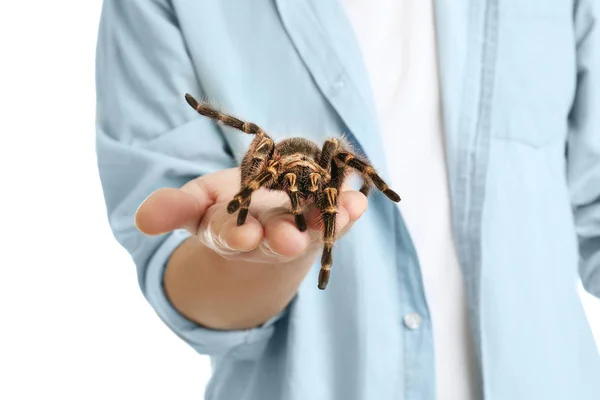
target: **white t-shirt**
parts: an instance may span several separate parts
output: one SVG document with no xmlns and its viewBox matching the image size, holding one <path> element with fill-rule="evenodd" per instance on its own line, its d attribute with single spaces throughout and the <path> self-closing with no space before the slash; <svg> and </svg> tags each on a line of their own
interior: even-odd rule
<svg viewBox="0 0 600 400">
<path fill-rule="evenodd" d="M 426 295 L 432 318 L 435 350 L 437 392 L 439 400 L 474 400 L 474 360 L 468 325 L 465 290 L 451 231 L 451 218 L 440 100 L 433 0 L 342 0 L 343 4 L 355 32 L 369 76 L 384 142 L 387 162 L 390 168 L 390 186 L 401 195 L 400 209 L 416 248 L 422 271 Z"/>
</svg>

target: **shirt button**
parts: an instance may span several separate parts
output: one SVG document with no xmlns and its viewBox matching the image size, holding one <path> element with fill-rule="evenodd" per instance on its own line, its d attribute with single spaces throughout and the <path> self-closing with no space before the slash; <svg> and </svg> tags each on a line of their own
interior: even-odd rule
<svg viewBox="0 0 600 400">
<path fill-rule="evenodd" d="M 335 91 L 339 91 L 343 89 L 345 86 L 345 80 L 342 78 L 338 78 L 333 84 L 333 88 Z"/>
<path fill-rule="evenodd" d="M 421 316 L 417 313 L 410 313 L 406 315 L 405 315 L 403 319 L 405 325 L 408 329 L 415 330 L 419 328 L 422 322 L 422 320 Z"/>
</svg>

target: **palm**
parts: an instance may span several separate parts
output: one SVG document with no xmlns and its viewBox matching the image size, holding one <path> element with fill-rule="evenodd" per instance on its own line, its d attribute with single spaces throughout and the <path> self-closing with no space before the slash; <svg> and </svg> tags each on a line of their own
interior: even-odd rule
<svg viewBox="0 0 600 400">
<path fill-rule="evenodd" d="M 136 223 L 141 232 L 151 235 L 169 232 L 178 228 L 186 229 L 200 238 L 206 244 L 224 256 L 243 260 L 280 262 L 285 259 L 294 259 L 307 251 L 311 247 L 317 250 L 320 240 L 318 212 L 307 212 L 309 230 L 301 233 L 295 225 L 293 217 L 289 212 L 289 201 L 284 193 L 260 190 L 253 195 L 248 217 L 243 225 L 237 226 L 236 215 L 227 213 L 227 205 L 239 190 L 240 173 L 238 168 L 232 168 L 207 175 L 189 182 L 180 189 L 161 189 L 152 194 L 140 207 L 136 215 Z M 358 191 L 346 191 L 340 197 L 340 207 L 337 221 L 337 225 L 342 233 L 349 223 L 359 218 L 366 208 L 366 198 Z"/>
</svg>

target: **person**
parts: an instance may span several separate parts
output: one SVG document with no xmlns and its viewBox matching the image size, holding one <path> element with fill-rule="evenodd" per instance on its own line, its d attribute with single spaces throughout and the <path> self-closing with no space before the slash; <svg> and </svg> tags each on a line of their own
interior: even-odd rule
<svg viewBox="0 0 600 400">
<path fill-rule="evenodd" d="M 577 292 L 579 279 L 590 293 L 600 297 L 600 8 L 594 0 L 505 2 L 495 0 L 375 1 L 344 0 L 249 2 L 122 1 L 104 0 L 97 44 L 97 158 L 109 221 L 117 241 L 133 256 L 143 294 L 164 323 L 200 354 L 211 356 L 214 368 L 205 398 L 232 399 L 361 399 L 597 399 L 600 394 L 600 359 Z M 366 198 L 358 189 L 360 182 L 350 176 L 339 194 L 331 276 L 325 291 L 317 285 L 323 241 L 317 212 L 307 207 L 308 230 L 297 229 L 285 193 L 263 190 L 254 192 L 245 224 L 237 226 L 237 213 L 229 214 L 226 206 L 240 189 L 240 164 L 254 137 L 198 114 L 184 99 L 186 92 L 266 131 L 275 142 L 299 136 L 321 145 L 329 138 L 344 136 L 402 199 L 397 205 L 375 189 Z"/>
</svg>

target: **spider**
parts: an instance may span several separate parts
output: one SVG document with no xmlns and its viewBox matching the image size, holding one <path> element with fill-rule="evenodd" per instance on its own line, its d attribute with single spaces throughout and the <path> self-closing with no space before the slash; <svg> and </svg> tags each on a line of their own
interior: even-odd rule
<svg viewBox="0 0 600 400">
<path fill-rule="evenodd" d="M 352 151 L 351 147 L 343 137 L 326 139 L 321 149 L 316 143 L 304 138 L 288 138 L 277 143 L 257 125 L 220 112 L 206 102 L 197 100 L 188 93 L 184 96 L 188 104 L 200 114 L 225 125 L 254 136 L 248 150 L 241 163 L 241 189 L 227 205 L 227 210 L 230 215 L 238 211 L 237 226 L 243 225 L 248 214 L 252 193 L 260 188 L 283 191 L 287 193 L 291 203 L 291 211 L 294 216 L 297 228 L 303 232 L 308 230 L 304 212 L 310 205 L 315 205 L 320 212 L 323 225 L 323 240 L 324 246 L 321 259 L 321 267 L 318 279 L 318 288 L 324 290 L 328 284 L 332 262 L 332 249 L 336 234 L 335 222 L 337 211 L 338 195 L 345 178 L 353 170 L 359 173 L 364 181 L 360 190 L 366 197 L 373 185 L 394 202 L 400 202 L 400 196 L 389 188 L 366 159 Z"/>
</svg>

